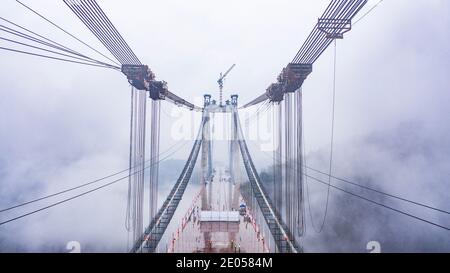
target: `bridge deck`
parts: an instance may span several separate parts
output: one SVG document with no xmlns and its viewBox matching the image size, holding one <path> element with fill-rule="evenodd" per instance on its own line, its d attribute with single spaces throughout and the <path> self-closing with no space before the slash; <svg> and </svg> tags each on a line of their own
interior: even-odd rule
<svg viewBox="0 0 450 273">
<path fill-rule="evenodd" d="M 171 239 L 172 240 L 168 251 L 180 253 L 232 253 L 239 252 L 243 253 L 247 252 L 256 253 L 269 251 L 269 247 L 262 233 L 258 232 L 259 228 L 254 219 L 249 213 L 247 216 L 239 215 L 239 222 L 201 222 L 199 219 L 199 214 L 202 208 L 206 208 L 219 211 L 224 210 L 232 210 L 231 197 L 234 191 L 233 186 L 230 187 L 230 182 L 225 178 L 226 174 L 223 170 L 219 170 L 218 175 L 215 176 L 212 182 L 204 186 L 200 194 L 211 194 L 205 198 L 199 198 L 195 201 Z M 207 204 L 202 204 L 202 200 L 208 200 Z"/>
</svg>

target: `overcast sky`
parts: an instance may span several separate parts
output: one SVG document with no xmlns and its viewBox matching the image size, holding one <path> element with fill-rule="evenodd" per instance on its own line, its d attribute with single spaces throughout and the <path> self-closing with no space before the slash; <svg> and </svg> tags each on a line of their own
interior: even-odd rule
<svg viewBox="0 0 450 273">
<path fill-rule="evenodd" d="M 116 71 L 64 63 L 0 51 L 0 208 L 88 181 L 127 167 L 129 128 L 130 88 L 124 76 Z M 97 1 L 142 62 L 149 65 L 159 79 L 165 80 L 173 92 L 200 105 L 203 94 L 208 93 L 218 97 L 217 77 L 235 62 L 235 67 L 225 82 L 224 96 L 238 92 L 240 105 L 261 94 L 296 53 L 330 1 L 304 0 L 215 1 L 210 0 L 126 1 Z M 388 132 L 390 138 L 396 138 L 397 128 L 409 123 L 420 139 L 434 140 L 429 149 L 448 148 L 450 85 L 450 2 L 446 0 L 386 0 L 337 42 L 336 146 L 342 160 L 335 163 L 337 172 L 356 168 L 346 161 L 352 159 L 343 147 L 351 147 L 353 143 L 366 143 L 362 140 Z M 112 188 L 33 216 L 0 227 L 0 251 L 65 251 L 65 242 L 75 240 L 88 244 L 91 251 L 125 250 L 126 238 L 123 226 L 125 210 L 126 187 L 124 183 Z M 314 65 L 313 72 L 303 86 L 306 147 L 308 155 L 329 146 L 332 83 L 333 73 L 333 51 L 329 48 Z M 12 0 L 3 0 L 0 10 L 0 16 L 30 28 L 39 33 L 92 56 L 100 57 L 30 12 Z M 67 30 L 103 52 L 107 51 L 68 8 L 62 1 L 50 0 L 40 1 L 22 0 Z M 423 200 L 450 208 L 447 197 L 450 162 L 448 157 L 442 156 L 438 159 L 422 158 L 427 164 L 414 166 L 437 167 L 431 171 L 441 176 L 440 192 L 429 190 Z M 161 152 L 180 142 L 173 125 L 184 111 L 163 102 L 161 140 Z M 361 144 L 358 156 L 367 152 L 367 157 L 380 162 L 391 156 Z M 410 196 L 419 197 L 428 182 L 417 179 L 407 185 Z M 256 149 L 251 147 L 260 168 L 270 164 Z M 185 144 L 172 158 L 185 159 L 191 146 Z M 27 209 L 0 215 L 2 221 Z M 403 162 L 397 161 L 389 165 L 392 172 L 396 171 Z M 379 1 L 372 0 L 359 15 Z M 402 174 L 409 170 L 408 166 L 402 166 Z M 0 46 L 11 46 L 7 42 L 1 41 Z M 398 181 L 402 180 L 402 175 L 395 172 Z"/>
</svg>

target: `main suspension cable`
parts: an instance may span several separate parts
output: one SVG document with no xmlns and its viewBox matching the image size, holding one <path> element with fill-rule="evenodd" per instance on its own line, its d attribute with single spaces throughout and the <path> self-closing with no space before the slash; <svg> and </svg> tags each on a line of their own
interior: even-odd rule
<svg viewBox="0 0 450 273">
<path fill-rule="evenodd" d="M 15 1 L 17 2 L 35 14 L 54 26 L 68 35 L 97 53 L 116 64 L 117 65 L 121 65 L 115 61 L 111 58 L 107 56 L 98 50 L 94 48 L 74 35 L 70 33 L 61 27 L 33 9 L 27 5 L 18 0 Z"/>
</svg>

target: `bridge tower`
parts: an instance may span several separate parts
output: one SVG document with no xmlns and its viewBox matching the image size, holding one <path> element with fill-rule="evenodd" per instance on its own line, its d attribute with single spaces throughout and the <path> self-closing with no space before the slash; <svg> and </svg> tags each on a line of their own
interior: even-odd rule
<svg viewBox="0 0 450 273">
<path fill-rule="evenodd" d="M 234 186 L 233 196 L 231 198 L 230 203 L 232 209 L 238 210 L 239 206 L 239 200 L 240 186 L 241 180 L 239 166 L 240 161 L 239 160 L 239 154 L 238 131 L 237 125 L 234 121 L 234 114 L 237 110 L 238 104 L 238 95 L 233 94 L 235 95 L 231 95 L 230 105 L 231 107 L 231 131 L 229 153 L 229 166 L 231 181 Z"/>
<path fill-rule="evenodd" d="M 210 182 L 212 174 L 211 149 L 211 137 L 210 118 L 211 118 L 209 109 L 213 102 L 211 99 L 211 95 L 205 93 L 204 98 L 204 116 L 205 122 L 202 131 L 202 136 L 201 159 L 201 181 L 202 187 L 206 187 L 206 185 Z M 212 201 L 207 199 L 209 195 L 205 189 L 202 194 L 202 210 L 207 210 L 206 204 Z"/>
</svg>

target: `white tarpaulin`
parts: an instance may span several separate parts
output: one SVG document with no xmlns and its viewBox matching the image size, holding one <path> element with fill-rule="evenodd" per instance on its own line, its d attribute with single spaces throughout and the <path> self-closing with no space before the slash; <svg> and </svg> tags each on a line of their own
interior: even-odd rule
<svg viewBox="0 0 450 273">
<path fill-rule="evenodd" d="M 200 211 L 200 215 L 199 220 L 205 222 L 239 222 L 239 212 L 237 211 Z"/>
</svg>

